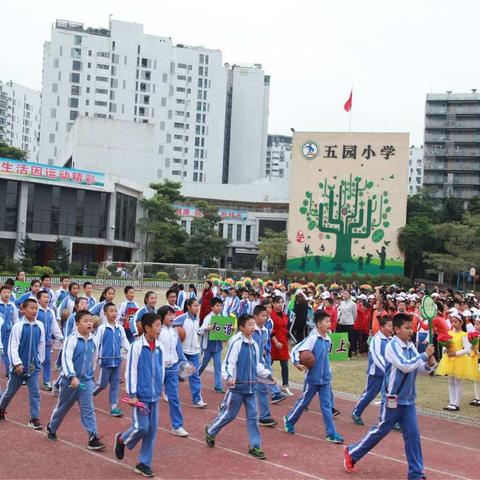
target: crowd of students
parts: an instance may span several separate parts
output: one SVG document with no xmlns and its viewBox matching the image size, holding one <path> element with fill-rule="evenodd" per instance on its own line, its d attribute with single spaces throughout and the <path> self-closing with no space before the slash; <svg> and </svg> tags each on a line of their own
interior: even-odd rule
<svg viewBox="0 0 480 480">
<path fill-rule="evenodd" d="M 250 456 L 265 459 L 259 426 L 272 427 L 278 423 L 272 416 L 270 406 L 293 395 L 289 383 L 289 363 L 305 373 L 305 388 L 291 410 L 283 419 L 284 431 L 295 434 L 295 424 L 316 394 L 319 398 L 327 441 L 339 444 L 345 440 L 335 427 L 334 417 L 340 413 L 335 407 L 329 358 L 332 332 L 345 332 L 349 339 L 349 356 L 368 354 L 367 386 L 351 414 L 354 424 L 363 425 L 362 412 L 380 392 L 382 398 L 379 424 L 363 440 L 344 449 L 344 466 L 350 473 L 355 472 L 355 464 L 393 428 L 401 429 L 404 434 L 410 478 L 423 478 L 423 466 L 415 407 L 415 379 L 417 371 L 433 373 L 438 361 L 437 373 L 449 376 L 449 404 L 444 408 L 453 412 L 459 411 L 463 379 L 475 380 L 475 397 L 470 404 L 480 405 L 478 382 L 478 333 L 480 329 L 480 313 L 475 295 L 435 290 L 432 294 L 439 312 L 432 322 L 433 338 L 429 338 L 430 327 L 420 314 L 420 304 L 426 292 L 423 285 L 408 291 L 393 286 L 373 289 L 367 285 L 322 286 L 246 281 L 236 285 L 216 279 L 206 281 L 199 299 L 194 284 L 187 290 L 175 281 L 160 302 L 155 291 L 146 292 L 141 306 L 135 299 L 136 290 L 128 285 L 123 290 L 126 299 L 117 307 L 114 287 L 105 287 L 98 301 L 92 296 L 93 284 L 87 281 L 81 286 L 64 275 L 58 289 L 53 293 L 50 276 L 44 275 L 38 280 L 32 280 L 28 292 L 16 298 L 13 292 L 14 281 L 9 279 L 0 288 L 0 346 L 8 384 L 0 399 L 0 420 L 5 420 L 7 407 L 23 383 L 28 387 L 30 411 L 29 426 L 41 430 L 39 385 L 59 398 L 46 427 L 48 438 L 55 441 L 62 421 L 75 402 L 79 402 L 81 422 L 87 434 L 89 449 L 103 450 L 95 417 L 94 398 L 109 386 L 110 416 L 123 416 L 120 400 L 122 362 L 126 356 L 125 377 L 126 402 L 132 407 L 132 426 L 115 436 L 115 455 L 122 460 L 125 448 L 133 449 L 141 440 L 142 444 L 135 472 L 152 477 L 152 458 L 158 422 L 158 403 L 162 394 L 168 402 L 172 434 L 188 437 L 179 398 L 179 384 L 187 380 L 193 407 L 204 408 L 208 405 L 202 397 L 202 375 L 209 363 L 213 362 L 214 390 L 223 395 L 218 414 L 205 429 L 206 444 L 211 447 L 223 427 L 235 419 L 241 406 L 245 405 Z M 228 342 L 222 362 L 223 341 L 210 339 L 215 316 L 234 316 L 237 329 Z M 280 362 L 281 386 L 273 380 L 272 363 Z M 301 358 L 305 350 L 313 353 L 314 363 L 307 368 Z M 52 383 L 52 364 L 53 360 L 60 373 Z M 54 345 L 60 349 L 56 359 L 51 358 Z"/>
</svg>

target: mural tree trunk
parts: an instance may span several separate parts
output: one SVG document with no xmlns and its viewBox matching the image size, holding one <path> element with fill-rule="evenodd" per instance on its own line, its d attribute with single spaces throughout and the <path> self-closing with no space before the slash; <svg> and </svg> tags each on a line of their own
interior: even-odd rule
<svg viewBox="0 0 480 480">
<path fill-rule="evenodd" d="M 306 215 L 309 230 L 317 229 L 326 234 L 326 239 L 330 238 L 330 234 L 336 235 L 336 250 L 332 262 L 340 264 L 353 262 L 352 255 L 352 241 L 359 239 L 365 239 L 371 236 L 374 243 L 382 240 L 384 236 L 384 230 L 376 227 L 382 226 L 386 229 L 389 225 L 388 216 L 392 208 L 388 206 L 388 192 L 375 193 L 373 189 L 374 183 L 357 176 L 353 179 L 351 174 L 349 179 L 337 182 L 325 180 L 319 184 L 320 192 L 315 199 L 312 192 L 305 192 L 305 199 L 299 213 Z"/>
</svg>

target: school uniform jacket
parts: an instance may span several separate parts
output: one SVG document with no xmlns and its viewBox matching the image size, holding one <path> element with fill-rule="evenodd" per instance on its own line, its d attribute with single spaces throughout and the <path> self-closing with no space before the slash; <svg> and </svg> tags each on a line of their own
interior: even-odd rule
<svg viewBox="0 0 480 480">
<path fill-rule="evenodd" d="M 39 306 L 37 314 L 37 320 L 43 323 L 45 334 L 45 341 L 46 347 L 50 347 L 52 344 L 52 337 L 58 340 L 63 340 L 63 335 L 58 324 L 54 310 L 48 306 L 45 310 Z"/>
<path fill-rule="evenodd" d="M 13 325 L 18 321 L 18 311 L 14 303 L 10 301 L 6 303 L 0 301 L 0 345 L 1 343 L 0 349 L 8 349 L 8 342 Z"/>
<path fill-rule="evenodd" d="M 369 346 L 368 361 L 367 374 L 370 375 L 379 376 L 383 377 L 385 374 L 385 350 L 388 343 L 391 340 L 379 331 L 378 333 L 374 335 Z"/>
<path fill-rule="evenodd" d="M 241 383 L 244 382 L 255 382 L 258 377 L 263 378 L 271 378 L 271 374 L 270 370 L 266 369 L 260 361 L 259 347 L 253 338 L 247 339 L 242 332 L 237 332 L 229 341 L 227 353 L 222 365 L 222 375 L 225 380 L 234 378 L 237 382 L 233 390 L 243 394 L 253 394 L 255 390 L 255 383 Z"/>
<path fill-rule="evenodd" d="M 105 322 L 98 327 L 96 333 L 95 331 L 96 342 L 98 346 L 98 359 L 101 367 L 115 368 L 120 366 L 122 361 L 122 348 L 127 351 L 130 349 L 130 344 L 126 336 L 123 326 L 112 324 Z"/>
<path fill-rule="evenodd" d="M 88 297 L 82 297 L 87 299 L 87 309 L 89 309 L 89 310 L 94 307 L 97 303 L 97 300 L 92 296 Z"/>
<path fill-rule="evenodd" d="M 227 296 L 224 302 L 224 315 L 228 316 L 229 315 L 233 313 L 233 314 L 238 315 L 238 312 L 240 304 L 240 300 L 237 296 L 231 297 L 233 296 Z"/>
<path fill-rule="evenodd" d="M 94 376 L 95 368 L 97 357 L 97 346 L 95 336 L 90 333 L 87 340 L 75 329 L 72 334 L 67 337 L 62 352 L 62 375 L 68 379 L 76 377 L 80 380 L 92 380 Z"/>
<path fill-rule="evenodd" d="M 315 358 L 315 362 L 313 367 L 309 369 L 305 377 L 305 382 L 314 385 L 323 385 L 331 382 L 332 376 L 329 359 L 329 355 L 332 343 L 329 335 L 321 336 L 316 329 L 311 334 L 293 348 L 291 354 L 293 364 L 298 364 L 300 352 L 308 350 L 314 354 Z"/>
<path fill-rule="evenodd" d="M 385 379 L 386 393 L 389 395 L 397 395 L 398 405 L 411 405 L 415 403 L 416 395 L 416 389 L 415 385 L 417 372 L 429 373 L 431 370 L 427 363 L 427 355 L 424 353 L 419 354 L 414 344 L 410 341 L 406 342 L 401 341 L 398 337 L 394 336 L 385 349 L 386 371 Z"/>
<path fill-rule="evenodd" d="M 130 329 L 132 333 L 134 336 L 138 336 L 138 332 L 136 323 L 141 320 L 143 316 L 147 313 L 156 313 L 156 311 L 154 307 L 150 308 L 145 305 L 143 307 L 138 310 L 135 314 L 133 318 L 130 322 Z"/>
<path fill-rule="evenodd" d="M 164 351 L 162 343 L 157 339 L 155 343 L 155 347 L 152 352 L 145 335 L 143 335 L 132 343 L 129 351 L 125 373 L 125 385 L 127 393 L 131 399 L 136 397 L 143 402 L 157 402 L 161 396 L 163 382 L 165 377 Z"/>
<path fill-rule="evenodd" d="M 265 358 L 267 353 L 267 346 L 270 339 L 270 335 L 268 329 L 264 326 L 261 328 L 257 326 L 256 327 L 252 337 L 257 344 L 259 348 L 259 360 L 262 365 L 266 367 L 266 362 Z"/>
<path fill-rule="evenodd" d="M 55 293 L 54 295 L 53 302 L 54 307 L 57 308 L 61 303 L 65 297 L 69 294 L 68 290 L 65 290 L 61 288 L 59 288 Z"/>
<path fill-rule="evenodd" d="M 198 316 L 192 316 L 189 312 L 174 319 L 173 326 L 180 326 L 184 328 L 186 335 L 182 345 L 184 353 L 188 355 L 194 355 L 200 353 L 200 345 L 198 331 L 199 333 L 200 323 Z"/>
<path fill-rule="evenodd" d="M 72 313 L 68 318 L 64 325 L 63 334 L 64 338 L 66 338 L 74 332 L 75 328 L 75 321 L 76 313 Z"/>
<path fill-rule="evenodd" d="M 180 361 L 187 361 L 183 351 L 182 344 L 179 337 L 176 329 L 172 326 L 168 327 L 163 325 L 159 335 L 159 339 L 163 346 L 164 352 L 164 358 L 165 368 L 170 368 L 176 365 Z"/>
<path fill-rule="evenodd" d="M 22 364 L 25 369 L 30 372 L 30 369 L 33 365 L 35 372 L 39 370 L 45 358 L 45 333 L 43 324 L 37 320 L 30 322 L 26 319 L 22 319 L 13 325 L 9 341 L 8 350 L 9 359 L 12 366 L 15 367 Z"/>
<path fill-rule="evenodd" d="M 126 316 L 126 312 L 131 308 L 135 308 L 139 309 L 137 302 L 133 301 L 124 301 L 120 306 L 117 313 L 117 322 L 125 327 Z M 131 321 L 133 321 L 134 316 L 132 316 Z M 133 327 L 130 327 L 130 321 L 128 329 Z"/>
<path fill-rule="evenodd" d="M 23 303 L 25 301 L 28 299 L 32 299 L 36 301 L 37 301 L 37 299 L 31 292 L 27 292 L 15 300 L 15 302 L 14 302 L 17 309 L 21 308 L 20 307 Z"/>
</svg>

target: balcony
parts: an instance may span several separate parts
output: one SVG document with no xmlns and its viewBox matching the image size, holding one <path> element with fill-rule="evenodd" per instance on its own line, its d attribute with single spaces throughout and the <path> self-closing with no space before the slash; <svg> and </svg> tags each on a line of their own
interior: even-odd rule
<svg viewBox="0 0 480 480">
<path fill-rule="evenodd" d="M 446 115 L 447 111 L 447 109 L 446 105 L 427 104 L 425 109 L 425 113 L 427 114 L 434 115 Z"/>
<path fill-rule="evenodd" d="M 473 105 L 460 105 L 450 104 L 446 109 L 446 113 L 451 114 L 455 114 L 480 115 L 480 103 L 477 103 Z"/>
<path fill-rule="evenodd" d="M 460 147 L 452 145 L 448 145 L 445 151 L 445 155 L 459 157 L 457 156 L 466 157 L 480 157 L 480 148 L 470 148 Z"/>
</svg>

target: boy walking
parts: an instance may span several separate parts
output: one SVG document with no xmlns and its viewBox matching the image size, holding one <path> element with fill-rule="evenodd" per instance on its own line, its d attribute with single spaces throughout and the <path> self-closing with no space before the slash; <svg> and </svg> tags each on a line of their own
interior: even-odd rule
<svg viewBox="0 0 480 480">
<path fill-rule="evenodd" d="M 261 437 L 258 422 L 255 389 L 256 377 L 272 379 L 271 372 L 264 367 L 259 361 L 259 349 L 252 337 L 255 330 L 255 321 L 251 315 L 243 315 L 238 318 L 237 324 L 240 331 L 230 339 L 226 356 L 222 366 L 222 374 L 229 388 L 223 403 L 223 407 L 211 425 L 206 425 L 205 429 L 206 435 L 206 442 L 209 447 L 215 447 L 215 438 L 221 429 L 236 418 L 242 403 L 245 407 L 247 428 L 249 437 L 249 448 L 248 453 L 254 457 L 262 460 L 266 458 L 261 446 Z"/>
<path fill-rule="evenodd" d="M 158 423 L 158 402 L 160 398 L 165 375 L 164 352 L 163 347 L 158 337 L 161 330 L 161 323 L 159 315 L 155 313 L 147 313 L 141 317 L 141 323 L 144 334 L 137 339 L 131 346 L 129 351 L 125 373 L 125 384 L 130 406 L 132 407 L 132 425 L 126 432 L 115 434 L 115 454 L 118 459 L 123 459 L 125 447 L 132 449 L 136 446 L 138 442 L 142 441 L 139 457 L 139 462 L 135 467 L 135 472 L 147 477 L 156 476 L 151 468 Z M 139 407 L 139 402 L 143 403 L 142 408 Z"/>
<path fill-rule="evenodd" d="M 23 302 L 22 306 L 24 317 L 13 325 L 8 346 L 8 351 L 10 366 L 10 375 L 6 390 L 0 400 L 0 420 L 5 420 L 6 408 L 24 381 L 28 387 L 30 410 L 30 417 L 29 426 L 37 431 L 43 428 L 39 420 L 40 406 L 40 396 L 38 375 L 45 357 L 45 333 L 43 324 L 36 319 L 39 304 L 33 299 L 28 299 Z"/>
<path fill-rule="evenodd" d="M 343 443 L 344 439 L 341 435 L 337 433 L 332 414 L 332 395 L 331 383 L 332 375 L 329 360 L 329 353 L 331 344 L 331 340 L 327 333 L 330 328 L 330 316 L 322 310 L 318 310 L 314 316 L 316 331 L 312 332 L 307 338 L 294 347 L 292 351 L 292 360 L 295 367 L 303 372 L 308 369 L 299 363 L 300 352 L 309 350 L 315 355 L 315 362 L 312 368 L 306 373 L 304 391 L 295 404 L 293 408 L 284 418 L 284 428 L 287 433 L 294 434 L 295 430 L 294 426 L 315 395 L 318 393 L 322 413 L 326 431 L 326 440 L 330 442 L 338 444 Z"/>
<path fill-rule="evenodd" d="M 385 350 L 387 345 L 391 338 L 392 332 L 392 320 L 385 316 L 379 320 L 380 329 L 378 333 L 373 337 L 369 347 L 368 357 L 367 378 L 367 385 L 351 415 L 355 424 L 360 425 L 364 425 L 361 415 L 365 409 L 375 398 L 382 388 L 385 375 Z"/>
<path fill-rule="evenodd" d="M 405 449 L 408 465 L 408 480 L 425 478 L 419 431 L 418 427 L 415 402 L 416 394 L 415 384 L 417 372 L 430 372 L 435 365 L 434 348 L 431 344 L 426 349 L 425 353 L 419 354 L 414 345 L 410 340 L 413 333 L 411 315 L 404 313 L 394 315 L 393 321 L 394 337 L 385 348 L 386 372 L 385 384 L 386 388 L 386 401 L 382 404 L 380 422 L 361 440 L 357 443 L 344 448 L 344 466 L 348 473 L 355 473 L 355 464 L 380 442 L 393 428 L 396 423 L 400 424 L 405 444 Z"/>
</svg>

